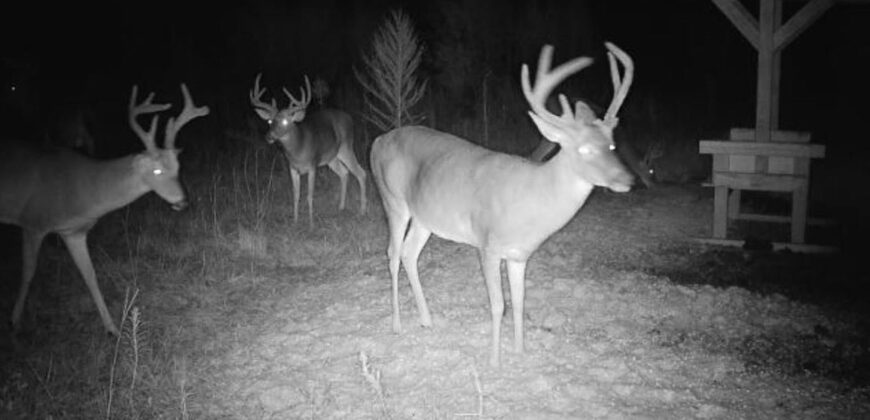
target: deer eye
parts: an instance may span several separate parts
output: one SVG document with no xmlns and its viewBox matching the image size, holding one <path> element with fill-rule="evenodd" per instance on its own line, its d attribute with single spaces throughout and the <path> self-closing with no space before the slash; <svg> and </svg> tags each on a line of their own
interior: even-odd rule
<svg viewBox="0 0 870 420">
<path fill-rule="evenodd" d="M 285 118 L 280 121 L 282 122 L 280 122 L 283 127 L 286 127 L 289 123 L 288 119 Z"/>
<path fill-rule="evenodd" d="M 578 148 L 578 152 L 582 155 L 588 155 L 592 153 L 592 148 L 587 145 L 583 145 L 585 146 L 581 146 Z"/>
<path fill-rule="evenodd" d="M 610 146 L 609 144 L 609 150 L 611 151 L 615 151 L 616 149 L 615 145 L 611 144 Z"/>
<path fill-rule="evenodd" d="M 158 176 L 162 174 L 163 172 L 164 171 L 160 168 L 157 168 L 153 169 L 153 174 Z"/>
</svg>

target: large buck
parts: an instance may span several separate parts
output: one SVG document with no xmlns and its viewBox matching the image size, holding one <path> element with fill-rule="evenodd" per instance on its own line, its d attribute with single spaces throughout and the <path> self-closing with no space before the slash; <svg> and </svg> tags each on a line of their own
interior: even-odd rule
<svg viewBox="0 0 870 420">
<path fill-rule="evenodd" d="M 416 302 L 422 325 L 431 326 L 431 319 L 418 274 L 418 257 L 431 234 L 477 247 L 489 296 L 492 321 L 492 346 L 490 363 L 498 367 L 500 360 L 500 328 L 504 307 L 500 262 L 506 260 L 513 311 L 514 347 L 519 354 L 524 350 L 523 330 L 524 279 L 527 260 L 543 241 L 565 225 L 583 205 L 595 186 L 602 186 L 617 192 L 629 192 L 634 178 L 617 157 L 612 135 L 617 113 L 628 92 L 634 67 L 629 56 L 613 44 L 607 43 L 614 81 L 620 79 L 614 56 L 625 66 L 625 74 L 603 119 L 598 119 L 583 102 L 577 103 L 573 112 L 564 95 L 560 95 L 562 113 L 559 117 L 547 111 L 544 104 L 551 91 L 566 78 L 591 64 L 591 58 L 581 56 L 550 71 L 553 48 L 547 45 L 541 50 L 534 87 L 530 86 L 528 68 L 523 64 L 521 73 L 523 93 L 531 108 L 530 116 L 544 137 L 561 146 L 561 151 L 547 162 L 542 163 L 489 150 L 449 134 L 419 126 L 397 128 L 377 138 L 373 144 L 371 154 L 372 173 L 383 201 L 390 232 L 388 252 L 392 285 L 393 329 L 400 332 L 398 281 L 400 265 L 404 265 Z"/>
<path fill-rule="evenodd" d="M 356 177 L 360 189 L 361 213 L 365 213 L 367 205 L 366 186 L 366 172 L 357 161 L 353 148 L 353 124 L 351 116 L 343 111 L 332 109 L 322 109 L 312 112 L 306 112 L 312 97 L 309 79 L 305 75 L 305 88 L 300 88 L 302 99 L 297 99 L 285 88 L 283 89 L 290 101 L 288 107 L 282 110 L 278 109 L 274 97 L 269 104 L 261 99 L 266 89 L 258 87 L 261 74 L 257 74 L 253 88 L 249 93 L 249 99 L 256 113 L 270 125 L 266 139 L 269 144 L 280 142 L 289 164 L 293 188 L 294 222 L 298 221 L 298 212 L 300 189 L 300 174 L 308 174 L 307 200 L 309 217 L 309 225 L 313 225 L 313 194 L 315 182 L 315 174 L 318 167 L 326 165 L 340 178 L 341 187 L 339 209 L 345 209 L 348 170 Z"/>
<path fill-rule="evenodd" d="M 110 160 L 95 160 L 67 149 L 38 149 L 33 146 L 14 141 L 2 143 L 3 152 L 0 156 L 0 222 L 21 226 L 23 232 L 22 259 L 22 281 L 12 316 L 13 329 L 18 331 L 23 308 L 36 267 L 40 245 L 47 233 L 58 233 L 65 243 L 91 294 L 106 329 L 113 334 L 118 334 L 118 329 L 109 314 L 99 288 L 87 244 L 87 233 L 106 213 L 124 206 L 153 190 L 172 205 L 173 209 L 180 210 L 186 206 L 185 192 L 178 179 L 179 165 L 175 141 L 178 131 L 191 120 L 209 114 L 209 107 L 195 107 L 186 86 L 182 83 L 181 88 L 184 99 L 184 108 L 177 119 L 171 117 L 166 125 L 164 148 L 159 148 L 156 142 L 157 116 L 153 117 L 148 132 L 137 121 L 137 116 L 168 110 L 171 104 L 152 104 L 154 94 L 149 94 L 142 103 L 137 104 L 137 86 L 133 87 L 128 109 L 129 125 L 146 147 L 144 152 Z"/>
</svg>

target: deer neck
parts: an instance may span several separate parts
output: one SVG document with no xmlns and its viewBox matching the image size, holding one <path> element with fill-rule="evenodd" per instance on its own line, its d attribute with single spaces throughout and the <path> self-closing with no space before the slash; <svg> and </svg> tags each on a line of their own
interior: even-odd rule
<svg viewBox="0 0 870 420">
<path fill-rule="evenodd" d="M 571 160 L 566 151 L 560 150 L 552 159 L 538 166 L 536 173 L 537 182 L 540 184 L 541 192 L 544 196 L 542 204 L 549 205 L 551 210 L 564 215 L 569 219 L 581 208 L 594 188 L 594 185 L 582 178 L 574 171 L 573 166 L 577 164 Z"/>
<path fill-rule="evenodd" d="M 595 186 L 580 177 L 571 169 L 571 163 L 565 156 L 559 157 L 565 152 L 561 152 L 556 156 L 544 164 L 532 163 L 531 172 L 527 178 L 532 184 L 523 189 L 534 197 L 527 197 L 525 202 L 532 205 L 524 206 L 517 210 L 524 213 L 520 218 L 527 221 L 526 225 L 530 230 L 524 234 L 534 243 L 542 241 L 569 222 L 584 204 L 593 190 Z"/>
<path fill-rule="evenodd" d="M 102 161 L 92 161 L 89 173 L 93 180 L 93 188 L 89 197 L 92 205 L 90 213 L 95 217 L 100 217 L 105 214 L 128 204 L 150 191 L 150 187 L 142 180 L 142 175 L 137 167 L 136 162 L 138 155 L 134 154 L 120 158 Z"/>
<path fill-rule="evenodd" d="M 288 129 L 287 133 L 279 139 L 280 142 L 286 151 L 291 154 L 297 154 L 306 147 L 304 136 L 306 132 L 303 125 L 305 121 L 301 121 L 293 124 Z"/>
</svg>

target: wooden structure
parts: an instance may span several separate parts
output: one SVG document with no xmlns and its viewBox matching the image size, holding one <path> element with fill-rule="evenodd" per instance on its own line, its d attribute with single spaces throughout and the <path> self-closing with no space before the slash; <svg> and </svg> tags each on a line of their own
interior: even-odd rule
<svg viewBox="0 0 870 420">
<path fill-rule="evenodd" d="M 804 243 L 809 187 L 810 159 L 824 157 L 824 146 L 810 143 L 809 133 L 773 131 L 770 142 L 756 142 L 757 130 L 733 128 L 727 141 L 701 140 L 699 147 L 700 154 L 713 154 L 713 168 L 712 185 L 715 189 L 713 238 L 726 239 L 728 219 L 740 219 L 773 222 L 791 222 L 791 243 Z M 790 217 L 755 214 L 744 214 L 740 212 L 740 190 L 750 190 L 792 193 L 792 204 Z"/>
<path fill-rule="evenodd" d="M 791 223 L 791 244 L 802 244 L 805 240 L 810 169 L 810 158 L 824 158 L 825 146 L 810 144 L 810 133 L 780 131 L 778 126 L 779 114 L 780 57 L 782 50 L 794 40 L 834 4 L 836 0 L 809 0 L 786 23 L 782 22 L 783 0 L 759 0 L 759 11 L 757 20 L 738 0 L 711 0 L 758 52 L 756 117 L 754 129 L 733 128 L 728 140 L 702 140 L 699 145 L 700 153 L 714 155 L 712 185 L 715 189 L 713 238 L 718 243 L 726 239 L 728 218 L 738 218 L 776 222 L 786 221 Z M 761 215 L 742 215 L 739 209 L 741 190 L 790 192 L 792 196 L 792 211 L 789 217 Z"/>
</svg>

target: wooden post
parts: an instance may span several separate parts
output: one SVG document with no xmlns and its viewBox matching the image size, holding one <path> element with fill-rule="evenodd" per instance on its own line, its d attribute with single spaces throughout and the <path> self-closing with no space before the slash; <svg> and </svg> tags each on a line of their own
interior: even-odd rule
<svg viewBox="0 0 870 420">
<path fill-rule="evenodd" d="M 761 0 L 758 23 L 759 29 L 757 81 L 756 98 L 756 142 L 770 142 L 771 120 L 771 106 L 773 78 L 773 55 L 774 51 L 773 38 L 774 31 L 778 28 L 774 27 L 774 12 L 776 3 L 781 3 L 782 0 Z"/>
</svg>

